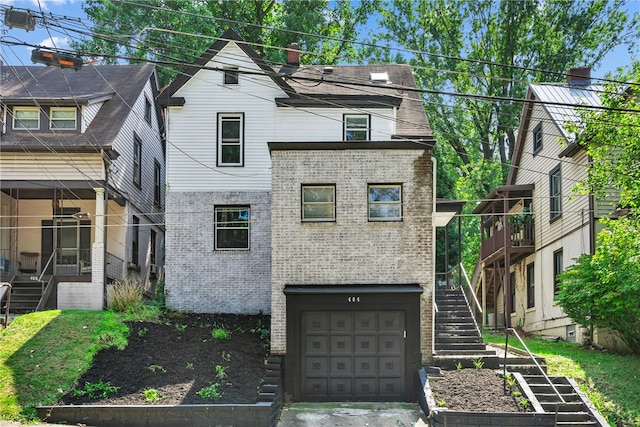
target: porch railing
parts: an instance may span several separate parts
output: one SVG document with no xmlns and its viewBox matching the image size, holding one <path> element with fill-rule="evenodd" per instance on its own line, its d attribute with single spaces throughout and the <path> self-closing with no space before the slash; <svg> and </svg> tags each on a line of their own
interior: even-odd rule
<svg viewBox="0 0 640 427">
<path fill-rule="evenodd" d="M 510 224 L 510 233 L 507 240 L 507 245 L 514 247 L 535 246 L 535 228 L 533 223 L 525 223 L 523 224 Z M 488 258 L 491 255 L 497 251 L 505 247 L 505 237 L 506 229 L 504 228 L 499 230 L 495 230 L 493 234 L 481 242 L 481 253 L 482 259 Z"/>
<path fill-rule="evenodd" d="M 107 252 L 106 257 L 106 277 L 115 280 L 123 279 L 124 275 L 124 267 L 125 263 L 124 260 L 112 254 Z"/>
</svg>

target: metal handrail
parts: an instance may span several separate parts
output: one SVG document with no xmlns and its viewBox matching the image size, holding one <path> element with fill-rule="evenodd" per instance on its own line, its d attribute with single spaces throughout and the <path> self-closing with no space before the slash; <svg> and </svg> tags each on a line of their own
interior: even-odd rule
<svg viewBox="0 0 640 427">
<path fill-rule="evenodd" d="M 53 250 L 47 262 L 43 267 L 40 275 L 37 280 L 40 281 L 42 281 L 43 276 L 44 276 L 47 269 L 51 263 L 54 258 L 54 257 L 56 254 L 58 249 L 57 248 Z"/>
<path fill-rule="evenodd" d="M 8 318 L 10 307 L 10 303 L 12 290 L 12 286 L 9 282 L 4 282 L 0 284 L 0 288 L 5 287 L 9 288 L 8 289 L 6 306 L 5 313 L 4 327 L 5 329 L 8 325 Z M 0 294 L 0 301 L 2 300 L 2 296 Z"/>
<path fill-rule="evenodd" d="M 465 279 L 466 283 L 470 290 L 473 297 L 475 303 L 481 315 L 483 312 L 481 304 L 480 304 L 476 294 L 470 282 L 467 274 L 462 263 L 459 263 L 460 267 Z"/>
<path fill-rule="evenodd" d="M 517 332 L 514 328 L 507 328 L 506 330 L 505 349 L 503 369 L 503 388 L 506 393 L 506 364 L 508 345 L 509 336 L 510 332 L 514 332 L 513 333 L 523 347 L 538 369 L 552 388 L 562 403 L 567 403 L 553 384 L 542 368 L 537 361 Z"/>
</svg>

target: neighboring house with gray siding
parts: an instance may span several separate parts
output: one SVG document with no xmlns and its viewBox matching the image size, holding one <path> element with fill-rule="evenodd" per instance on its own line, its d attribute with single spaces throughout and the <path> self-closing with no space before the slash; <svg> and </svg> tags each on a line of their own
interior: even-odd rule
<svg viewBox="0 0 640 427">
<path fill-rule="evenodd" d="M 52 287 L 47 290 L 48 299 L 43 305 L 61 308 L 104 308 L 105 284 L 127 277 L 138 278 L 147 284 L 160 275 L 163 263 L 165 154 L 161 110 L 155 100 L 158 91 L 156 69 L 150 65 L 85 66 L 78 71 L 53 67 L 3 65 L 2 70 L 2 132 L 0 144 L 0 169 L 2 174 L 0 200 L 1 212 L 0 255 L 3 259 L 1 274 L 14 281 L 42 276 Z M 30 258 L 36 263 L 32 268 L 24 267 Z"/>
<path fill-rule="evenodd" d="M 587 178 L 589 162 L 587 154 L 577 141 L 577 137 L 567 129 L 567 125 L 580 122 L 576 105 L 599 106 L 604 87 L 591 82 L 589 68 L 570 69 L 567 83 L 533 83 L 529 87 L 507 184 L 497 188 L 473 211 L 482 216 L 481 276 L 475 288 L 489 314 L 485 316 L 488 326 L 505 326 L 518 327 L 528 332 L 558 337 L 573 342 L 582 342 L 588 331 L 575 324 L 554 301 L 558 274 L 572 264 L 582 254 L 594 252 L 597 233 L 603 228 L 599 219 L 614 214 L 616 197 L 614 193 L 607 199 L 598 199 L 591 195 L 575 193 L 574 188 L 577 183 Z M 606 337 L 593 337 L 606 345 Z"/>
<path fill-rule="evenodd" d="M 166 297 L 169 308 L 198 312 L 271 313 L 271 353 L 285 358 L 286 391 L 296 400 L 401 400 L 414 399 L 414 372 L 420 364 L 432 358 L 434 185 L 431 152 L 434 140 L 418 93 L 409 89 L 416 87 L 409 65 L 301 66 L 297 46 L 288 47 L 288 64 L 273 70 L 233 30 L 228 31 L 191 67 L 158 97 L 166 109 L 168 146 L 167 181 Z"/>
</svg>

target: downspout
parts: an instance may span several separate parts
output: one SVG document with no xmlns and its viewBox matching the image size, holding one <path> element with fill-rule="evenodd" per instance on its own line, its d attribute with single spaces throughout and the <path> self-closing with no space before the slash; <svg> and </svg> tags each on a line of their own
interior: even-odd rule
<svg viewBox="0 0 640 427">
<path fill-rule="evenodd" d="M 436 306 L 435 296 L 436 260 L 437 253 L 435 240 L 436 230 L 435 222 L 433 219 L 436 212 L 436 199 L 437 177 L 437 162 L 436 158 L 432 156 L 431 159 L 433 167 L 432 168 L 432 239 L 431 237 L 432 245 L 432 287 L 431 291 L 432 299 L 432 308 L 431 331 L 431 350 L 433 355 L 435 349 L 435 332 Z"/>
</svg>

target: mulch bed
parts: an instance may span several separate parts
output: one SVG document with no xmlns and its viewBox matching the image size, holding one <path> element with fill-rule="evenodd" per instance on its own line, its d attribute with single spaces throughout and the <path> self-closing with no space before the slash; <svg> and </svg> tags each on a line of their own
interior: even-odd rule
<svg viewBox="0 0 640 427">
<path fill-rule="evenodd" d="M 260 383 L 265 373 L 265 361 L 268 356 L 268 343 L 261 338 L 260 331 L 269 327 L 269 317 L 260 315 L 192 314 L 176 313 L 165 318 L 162 323 L 136 322 L 129 323 L 130 333 L 128 346 L 122 351 L 112 348 L 101 351 L 97 354 L 91 367 L 80 379 L 76 388 L 65 395 L 59 403 L 67 405 L 96 404 L 103 405 L 178 404 L 253 403 L 257 401 Z M 105 387 L 99 384 L 108 384 L 118 389 L 104 398 L 78 394 L 78 390 L 86 391 L 92 386 L 97 389 L 92 393 L 98 396 Z M 217 390 L 221 397 L 213 397 L 214 393 L 210 392 L 208 397 L 202 397 L 196 393 L 218 383 Z M 230 339 L 214 339 L 212 333 L 213 329 L 224 329 L 231 333 Z M 145 398 L 145 390 L 156 390 L 148 393 Z"/>
</svg>

